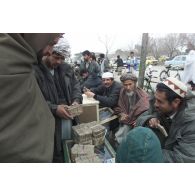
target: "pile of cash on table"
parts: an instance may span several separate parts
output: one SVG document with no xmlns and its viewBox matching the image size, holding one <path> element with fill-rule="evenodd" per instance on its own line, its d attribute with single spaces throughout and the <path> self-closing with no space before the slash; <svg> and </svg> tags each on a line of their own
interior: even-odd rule
<svg viewBox="0 0 195 195">
<path fill-rule="evenodd" d="M 75 144 L 71 149 L 71 158 L 72 162 L 81 163 L 101 163 L 102 161 L 94 152 L 94 145 L 85 145 Z"/>
<path fill-rule="evenodd" d="M 91 128 L 86 127 L 84 124 L 82 124 L 80 125 L 74 126 L 72 127 L 73 131 L 74 139 L 75 143 L 79 144 L 88 145 L 92 145 L 93 141 L 92 143 L 92 132 Z"/>
<path fill-rule="evenodd" d="M 101 125 L 98 125 L 91 127 L 92 131 L 92 137 L 93 145 L 98 146 L 104 144 L 105 136 L 105 127 Z"/>
<path fill-rule="evenodd" d="M 71 127 L 73 128 L 74 139 L 75 143 L 80 144 L 92 144 L 96 146 L 98 146 L 104 144 L 105 136 L 105 127 L 99 124 L 95 121 L 93 122 L 80 124 L 80 125 L 75 126 Z"/>
<path fill-rule="evenodd" d="M 96 146 L 100 146 L 104 144 L 105 138 L 105 127 L 99 124 L 95 121 L 92 121 L 94 122 L 79 124 L 81 125 L 74 126 L 72 127 L 73 131 L 74 142 L 76 143 L 71 149 L 71 158 L 72 162 L 87 163 L 100 163 L 103 161 L 102 160 L 96 153 L 95 155 L 94 148 Z"/>
</svg>

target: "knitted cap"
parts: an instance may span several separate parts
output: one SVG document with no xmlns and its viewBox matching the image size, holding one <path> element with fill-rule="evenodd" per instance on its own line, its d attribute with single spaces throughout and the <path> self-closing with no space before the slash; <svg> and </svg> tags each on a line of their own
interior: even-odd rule
<svg viewBox="0 0 195 195">
<path fill-rule="evenodd" d="M 151 129 L 143 127 L 138 127 L 133 129 L 132 129 L 122 141 L 118 148 L 116 156 L 116 161 L 122 163 L 159 163 L 163 162 L 163 157 L 160 142 L 159 140 L 155 134 Z"/>
</svg>

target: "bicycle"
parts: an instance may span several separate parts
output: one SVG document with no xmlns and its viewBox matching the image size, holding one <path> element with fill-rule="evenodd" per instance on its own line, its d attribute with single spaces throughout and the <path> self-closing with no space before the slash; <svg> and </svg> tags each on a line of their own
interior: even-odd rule
<svg viewBox="0 0 195 195">
<path fill-rule="evenodd" d="M 171 65 L 164 67 L 167 69 L 165 70 L 164 70 L 160 73 L 159 78 L 160 76 L 160 81 L 164 81 L 166 78 L 170 77 L 170 71 L 172 67 Z M 175 67 L 177 72 L 175 76 L 173 76 L 179 80 L 181 80 L 181 78 L 179 72 L 179 66 L 177 66 Z"/>
<path fill-rule="evenodd" d="M 143 89 L 147 92 L 153 94 L 154 94 L 154 89 L 152 87 L 151 83 L 158 83 L 158 82 L 151 80 L 154 78 L 159 78 L 155 76 L 153 76 L 153 72 L 159 72 L 156 70 L 149 70 L 149 71 L 144 78 L 144 85 Z"/>
</svg>

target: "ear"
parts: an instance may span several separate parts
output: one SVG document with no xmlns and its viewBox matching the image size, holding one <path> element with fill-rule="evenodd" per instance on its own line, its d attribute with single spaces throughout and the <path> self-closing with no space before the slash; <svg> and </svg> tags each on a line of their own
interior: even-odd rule
<svg viewBox="0 0 195 195">
<path fill-rule="evenodd" d="M 174 98 L 173 104 L 175 108 L 178 108 L 181 102 L 181 99 L 177 98 L 175 100 Z"/>
</svg>

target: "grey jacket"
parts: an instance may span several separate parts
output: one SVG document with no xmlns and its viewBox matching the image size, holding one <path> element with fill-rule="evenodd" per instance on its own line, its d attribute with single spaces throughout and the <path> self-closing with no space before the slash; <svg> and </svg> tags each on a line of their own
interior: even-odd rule
<svg viewBox="0 0 195 195">
<path fill-rule="evenodd" d="M 26 41 L 20 34 L 12 34 L 0 34 L 0 90 L 1 88 L 0 98 L 0 162 L 51 162 L 53 157 L 54 135 L 54 119 L 42 95 L 33 73 L 32 65 L 37 62 L 37 57 L 35 51 L 32 47 L 37 40 L 37 49 L 44 48 L 48 43 L 40 44 L 43 40 L 35 36 L 41 35 L 39 34 L 28 34 L 33 36 Z M 45 33 L 41 37 L 47 36 Z M 52 40 L 48 38 L 48 42 Z M 32 45 L 32 41 L 34 40 Z"/>
<path fill-rule="evenodd" d="M 80 66 L 80 74 L 82 77 L 83 73 L 88 73 L 88 77 L 82 80 L 82 79 L 80 80 L 81 84 L 81 88 L 85 87 L 91 89 L 89 88 L 94 88 L 100 85 L 101 85 L 102 82 L 100 78 L 99 77 L 101 73 L 100 72 L 100 67 L 97 62 L 94 61 L 90 62 L 88 68 L 86 68 L 86 62 L 83 62 Z"/>
<path fill-rule="evenodd" d="M 195 95 L 191 92 L 189 91 L 187 95 L 186 100 L 183 104 L 180 109 L 177 113 L 172 120 L 172 122 L 169 128 L 167 129 L 169 133 L 168 137 L 165 141 L 164 139 L 163 150 L 164 162 L 195 162 Z M 147 126 L 147 122 L 150 118 L 154 117 L 153 115 L 149 115 L 145 114 L 139 117 L 137 121 L 137 126 Z M 158 119 L 162 122 L 162 117 Z"/>
</svg>

